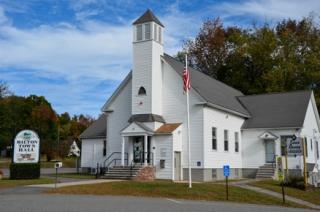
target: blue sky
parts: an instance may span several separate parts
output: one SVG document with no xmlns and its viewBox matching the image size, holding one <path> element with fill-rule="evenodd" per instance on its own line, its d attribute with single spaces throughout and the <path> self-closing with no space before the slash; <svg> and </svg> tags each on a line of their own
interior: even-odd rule
<svg viewBox="0 0 320 212">
<path fill-rule="evenodd" d="M 131 69 L 132 57 L 132 40 L 131 23 L 137 18 L 149 7 L 165 25 L 164 47 L 166 52 L 173 55 L 181 48 L 184 41 L 193 38 L 197 33 L 203 20 L 210 18 L 221 17 L 226 25 L 250 26 L 254 22 L 261 23 L 265 22 L 274 23 L 284 18 L 300 19 L 312 13 L 318 18 L 320 13 L 320 0 L 220 0 L 179 0 L 175 1 L 159 0 L 142 1 L 116 0 L 0 0 L 0 80 L 6 81 L 15 94 L 26 96 L 31 94 L 42 95 L 48 99 L 59 114 L 66 111 L 72 114 L 86 114 L 96 117 L 100 112 L 100 108 Z"/>
</svg>

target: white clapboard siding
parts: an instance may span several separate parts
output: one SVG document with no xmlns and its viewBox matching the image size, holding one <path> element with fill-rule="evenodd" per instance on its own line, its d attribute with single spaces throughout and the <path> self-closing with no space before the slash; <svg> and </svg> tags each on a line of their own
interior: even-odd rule
<svg viewBox="0 0 320 212">
<path fill-rule="evenodd" d="M 162 111 L 162 97 L 162 76 L 161 59 L 161 55 L 163 55 L 163 46 L 157 42 L 150 40 L 149 41 L 137 42 L 133 44 L 133 75 L 132 98 L 133 98 L 132 105 L 132 110 L 133 114 L 144 114 L 151 113 L 161 115 Z M 142 85 L 146 90 L 146 95 L 138 95 L 138 91 Z"/>
<path fill-rule="evenodd" d="M 154 141 L 155 149 L 155 156 L 156 160 L 155 162 L 156 174 L 156 178 L 159 179 L 172 179 L 173 169 L 173 165 L 172 167 L 173 161 L 172 157 L 173 153 L 173 144 L 172 146 L 173 139 L 172 135 L 158 135 L 153 137 L 155 142 Z M 160 160 L 165 160 L 165 168 L 160 168 Z"/>
<path fill-rule="evenodd" d="M 104 139 L 82 139 L 81 144 L 81 167 L 89 167 L 93 168 L 97 167 L 97 163 L 102 164 L 104 160 L 103 151 L 103 145 Z"/>
<path fill-rule="evenodd" d="M 319 128 L 317 123 L 316 116 L 317 111 L 315 109 L 316 107 L 313 101 L 315 100 L 311 99 L 309 102 L 304 122 L 303 127 L 301 131 L 301 136 L 305 137 L 307 138 L 308 146 L 307 144 L 308 149 L 308 153 L 307 162 L 310 163 L 314 163 L 318 162 L 319 166 L 320 165 L 320 161 L 318 161 L 316 153 L 316 143 L 315 145 L 316 140 L 320 141 L 317 137 L 317 133 L 315 132 L 319 132 Z"/>
<path fill-rule="evenodd" d="M 186 168 L 188 164 L 187 133 L 187 126 L 186 128 L 187 118 L 186 97 L 183 93 L 183 88 L 182 77 L 174 70 L 168 64 L 164 63 L 163 65 L 164 69 L 163 92 L 163 106 L 162 108 L 163 112 L 163 116 L 167 123 L 183 123 L 181 127 L 182 129 L 182 166 Z M 200 161 L 202 165 L 203 163 L 203 111 L 202 113 L 203 107 L 195 104 L 201 102 L 200 98 L 191 88 L 190 97 L 190 110 L 191 148 L 192 152 L 191 159 L 191 167 L 197 167 L 197 162 Z"/>
<path fill-rule="evenodd" d="M 233 168 L 242 168 L 242 159 L 241 152 L 242 146 L 241 131 L 241 127 L 244 121 L 244 119 L 240 117 L 232 115 L 222 111 L 211 108 L 205 107 L 203 111 L 204 123 L 203 121 L 204 129 L 203 131 L 204 135 L 204 164 L 204 168 L 222 168 L 226 164 Z M 212 127 L 215 127 L 217 130 L 217 150 L 212 150 Z M 224 130 L 228 130 L 229 134 L 229 151 L 224 151 Z M 238 132 L 239 136 L 239 152 L 235 152 L 235 132 Z"/>
<path fill-rule="evenodd" d="M 108 115 L 107 120 L 107 155 L 109 155 L 113 152 L 120 152 L 121 150 L 121 133 L 120 135 L 121 130 L 125 128 L 128 124 L 128 119 L 130 118 L 131 114 L 131 85 L 132 87 L 131 80 L 130 80 L 120 92 L 119 94 L 111 104 L 109 108 L 107 108 L 114 111 Z"/>
<path fill-rule="evenodd" d="M 275 149 L 275 153 L 277 156 L 281 156 L 281 136 L 293 135 L 297 131 L 293 129 L 251 129 L 249 130 L 243 130 L 242 135 L 242 146 L 243 164 L 243 168 L 257 168 L 265 164 L 266 162 L 265 148 L 265 144 L 263 140 L 258 137 L 267 131 L 277 136 L 279 138 L 275 142 L 276 147 Z M 297 168 L 297 165 L 301 167 L 301 157 L 288 157 L 288 164 L 289 168 Z"/>
</svg>

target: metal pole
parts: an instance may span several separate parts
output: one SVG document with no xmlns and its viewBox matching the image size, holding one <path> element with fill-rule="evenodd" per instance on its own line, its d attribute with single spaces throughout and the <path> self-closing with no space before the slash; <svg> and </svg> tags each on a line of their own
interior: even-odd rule
<svg viewBox="0 0 320 212">
<path fill-rule="evenodd" d="M 285 175 L 285 181 L 287 182 L 289 174 L 288 170 L 289 172 L 288 165 L 288 155 L 287 150 L 287 146 L 286 144 L 285 155 L 285 162 L 286 166 Z"/>
<path fill-rule="evenodd" d="M 189 90 L 187 87 L 186 91 L 187 99 L 187 130 L 188 150 L 188 161 L 189 183 L 189 188 L 192 188 L 191 168 L 191 156 L 190 139 L 190 125 L 189 102 Z M 188 69 L 188 65 L 187 54 L 185 56 L 185 65 L 186 71 L 190 71 Z M 188 73 L 189 75 L 189 79 L 190 77 L 190 73 Z"/>
<path fill-rule="evenodd" d="M 58 178 L 58 168 L 56 168 L 56 173 L 55 186 L 55 190 L 57 188 Z"/>
<path fill-rule="evenodd" d="M 228 176 L 226 176 L 226 198 L 228 201 Z"/>
<path fill-rule="evenodd" d="M 284 182 L 281 183 L 282 189 L 282 194 L 283 200 L 283 204 L 285 204 L 285 193 L 284 186 Z"/>
</svg>

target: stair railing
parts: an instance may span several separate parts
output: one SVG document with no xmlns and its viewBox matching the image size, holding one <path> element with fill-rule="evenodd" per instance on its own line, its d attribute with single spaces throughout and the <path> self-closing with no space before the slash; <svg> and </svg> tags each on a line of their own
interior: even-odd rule
<svg viewBox="0 0 320 212">
<path fill-rule="evenodd" d="M 117 161 L 121 161 L 121 152 L 113 152 L 105 159 L 104 164 L 104 173 L 109 170 L 109 168 L 113 163 L 114 167 L 117 163 Z M 126 152 L 124 153 L 125 157 L 124 160 L 126 165 L 128 165 L 128 153 Z M 113 158 L 113 157 L 118 154 L 120 154 L 120 158 Z"/>
</svg>

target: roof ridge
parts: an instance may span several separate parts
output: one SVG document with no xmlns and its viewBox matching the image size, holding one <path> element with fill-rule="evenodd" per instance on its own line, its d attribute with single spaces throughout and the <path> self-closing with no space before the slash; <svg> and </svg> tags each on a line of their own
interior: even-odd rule
<svg viewBox="0 0 320 212">
<path fill-rule="evenodd" d="M 205 73 L 192 67 L 189 68 L 192 69 L 194 71 L 196 71 L 200 73 L 204 76 L 210 78 L 212 80 L 214 80 L 219 83 L 235 91 L 239 92 L 243 95 L 244 95 L 241 91 L 221 81 L 212 77 Z M 163 53 L 168 56 L 174 60 L 182 64 L 183 63 L 172 56 L 166 53 Z M 191 85 L 192 87 L 192 84 Z"/>
<path fill-rule="evenodd" d="M 237 96 L 237 98 L 242 98 L 251 97 L 262 96 L 271 95 L 269 96 L 274 95 L 286 94 L 297 93 L 305 93 L 303 92 L 307 93 L 310 92 L 310 95 L 313 90 L 311 89 L 309 90 L 296 90 L 292 91 L 278 92 L 263 93 L 259 94 L 252 94 L 241 96 Z"/>
</svg>

